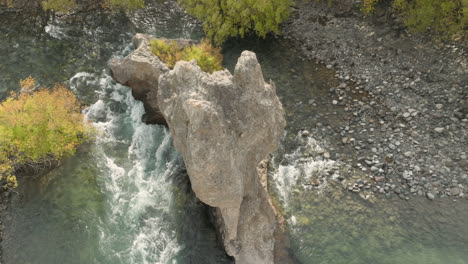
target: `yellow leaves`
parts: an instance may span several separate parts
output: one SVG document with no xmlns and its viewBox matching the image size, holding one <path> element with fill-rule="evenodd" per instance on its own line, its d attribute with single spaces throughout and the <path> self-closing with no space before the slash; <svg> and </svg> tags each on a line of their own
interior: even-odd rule
<svg viewBox="0 0 468 264">
<path fill-rule="evenodd" d="M 6 188 L 10 188 L 8 189 L 17 188 L 18 186 L 18 184 L 16 176 L 12 175 L 11 175 L 6 178 L 6 186 L 3 187 Z"/>
<path fill-rule="evenodd" d="M 36 85 L 36 81 L 30 76 L 25 79 L 20 81 L 21 92 L 32 92 L 34 89 Z"/>
<path fill-rule="evenodd" d="M 33 92 L 36 85 L 34 78 L 29 77 L 19 83 L 23 91 L 19 94 L 15 94 L 0 104 L 0 179 L 6 180 L 8 186 L 17 186 L 16 178 L 8 177 L 12 175 L 14 166 L 18 167 L 25 163 L 39 163 L 46 158 L 51 157 L 58 159 L 73 154 L 77 146 L 90 138 L 91 126 L 84 123 L 80 105 L 74 94 L 63 86 L 57 85 L 51 89 L 43 88 Z"/>
</svg>

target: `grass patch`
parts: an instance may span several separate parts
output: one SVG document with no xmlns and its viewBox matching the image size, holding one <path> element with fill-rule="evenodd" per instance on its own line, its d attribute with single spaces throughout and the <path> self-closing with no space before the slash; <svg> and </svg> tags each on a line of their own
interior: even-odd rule
<svg viewBox="0 0 468 264">
<path fill-rule="evenodd" d="M 153 39 L 150 43 L 150 50 L 172 69 L 177 61 L 183 60 L 186 61 L 196 60 L 201 69 L 206 72 L 213 73 L 214 71 L 223 70 L 222 63 L 223 57 L 219 48 L 215 48 L 208 40 L 203 40 L 200 44 L 194 45 L 190 45 L 186 47 L 181 47 L 175 40 L 169 40 Z"/>
</svg>

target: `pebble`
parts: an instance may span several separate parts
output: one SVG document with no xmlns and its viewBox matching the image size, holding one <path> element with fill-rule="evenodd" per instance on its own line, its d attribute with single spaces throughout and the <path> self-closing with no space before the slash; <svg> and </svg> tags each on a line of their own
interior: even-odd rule
<svg viewBox="0 0 468 264">
<path fill-rule="evenodd" d="M 435 195 L 429 192 L 427 193 L 427 197 L 431 200 L 435 199 Z"/>
<path fill-rule="evenodd" d="M 458 188 L 452 188 L 450 191 L 451 195 L 455 196 L 460 194 L 460 189 Z"/>
<path fill-rule="evenodd" d="M 378 177 L 374 177 L 375 181 L 377 182 L 381 182 L 385 181 L 385 177 L 383 176 L 376 176 Z"/>
<path fill-rule="evenodd" d="M 438 133 L 442 133 L 444 130 L 444 128 L 442 127 L 438 127 L 433 130 Z"/>
<path fill-rule="evenodd" d="M 440 110 L 441 109 L 443 108 L 443 105 L 441 104 L 436 104 L 436 108 Z"/>
</svg>

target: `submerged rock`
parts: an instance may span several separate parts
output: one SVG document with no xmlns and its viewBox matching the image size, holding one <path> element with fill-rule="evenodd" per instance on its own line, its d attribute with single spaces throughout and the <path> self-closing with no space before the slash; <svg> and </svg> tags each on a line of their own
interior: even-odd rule
<svg viewBox="0 0 468 264">
<path fill-rule="evenodd" d="M 258 164 L 277 148 L 285 126 L 284 111 L 276 93 L 274 83 L 268 84 L 264 80 L 261 68 L 254 53 L 244 51 L 238 61 L 233 75 L 227 70 L 215 72 L 211 74 L 204 72 L 193 62 L 179 61 L 173 69 L 161 76 L 159 83 L 158 104 L 172 134 L 175 147 L 183 156 L 194 192 L 201 201 L 215 208 L 215 216 L 227 253 L 235 258 L 238 263 L 274 263 L 275 232 L 278 223 L 266 189 L 266 185 L 262 185 L 257 170 Z"/>
</svg>

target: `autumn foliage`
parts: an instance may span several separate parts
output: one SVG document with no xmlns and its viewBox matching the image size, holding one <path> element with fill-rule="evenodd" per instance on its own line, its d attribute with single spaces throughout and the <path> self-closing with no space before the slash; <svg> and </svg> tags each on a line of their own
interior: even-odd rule
<svg viewBox="0 0 468 264">
<path fill-rule="evenodd" d="M 31 78 L 21 81 L 21 94 L 11 93 L 10 97 L 0 104 L 0 180 L 4 183 L 4 187 L 13 188 L 17 186 L 15 172 L 26 166 L 34 166 L 52 160 L 58 160 L 74 153 L 77 146 L 90 138 L 91 127 L 84 122 L 80 104 L 74 94 L 63 86 L 57 85 L 51 89 L 42 88 L 34 92 L 37 83 Z"/>
</svg>

